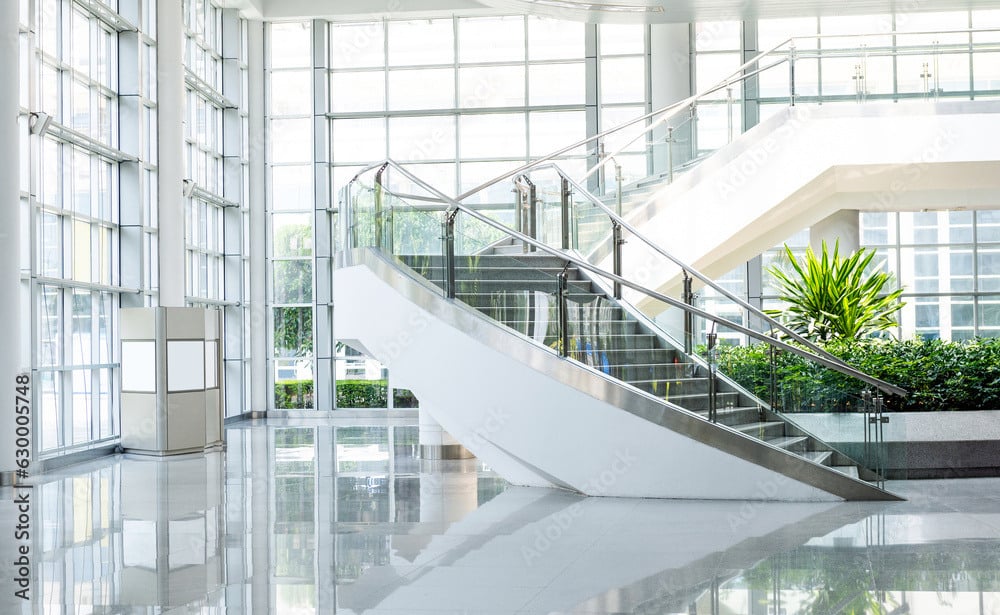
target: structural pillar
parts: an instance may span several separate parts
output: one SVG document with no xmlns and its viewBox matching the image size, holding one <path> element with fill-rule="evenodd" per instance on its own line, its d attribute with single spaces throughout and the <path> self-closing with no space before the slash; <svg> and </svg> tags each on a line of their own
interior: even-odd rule
<svg viewBox="0 0 1000 615">
<path fill-rule="evenodd" d="M 250 287 L 249 291 L 250 307 L 250 410 L 253 415 L 265 413 L 269 407 L 268 384 L 268 318 L 266 302 L 266 255 L 263 247 L 267 245 L 265 141 L 264 26 L 261 20 L 252 20 L 247 22 L 248 34 L 248 140 L 250 229 L 249 245 L 256 247 L 250 251 Z"/>
<path fill-rule="evenodd" d="M 688 24 L 652 24 L 650 28 L 650 67 L 651 101 L 653 110 L 659 109 L 689 97 L 692 93 L 691 76 L 690 32 Z M 675 167 L 692 157 L 691 123 L 689 122 L 673 131 L 672 162 Z M 659 127 L 652 132 L 652 141 L 661 144 L 653 148 L 653 173 L 663 173 L 667 171 L 668 149 L 666 142 L 668 134 L 666 127 Z M 675 125 L 687 116 L 681 115 L 671 123 Z"/>
<path fill-rule="evenodd" d="M 184 155 L 185 76 L 184 61 L 184 49 L 185 35 L 181 2 L 157 2 L 157 71 L 158 203 L 158 237 L 159 305 L 166 307 L 183 307 L 185 303 L 185 221 L 183 183 L 185 178 Z"/>
<path fill-rule="evenodd" d="M 810 227 L 810 245 L 817 254 L 821 254 L 822 242 L 826 241 L 828 248 L 831 252 L 835 244 L 839 239 L 840 251 L 841 255 L 851 254 L 860 248 L 860 223 L 858 210 L 845 209 L 836 212 Z"/>
<path fill-rule="evenodd" d="M 15 442 L 15 408 L 14 391 L 15 379 L 22 369 L 20 332 L 25 324 L 21 314 L 20 251 L 20 209 L 19 160 L 22 141 L 19 125 L 19 74 L 18 70 L 19 36 L 19 2 L 0 2 L 0 81 L 6 93 L 0 97 L 0 163 L 0 288 L 4 296 L 0 303 L 0 342 L 4 350 L 0 355 L 0 388 L 4 396 L 0 418 L 0 470 L 3 477 L 9 477 L 15 468 L 14 458 Z"/>
</svg>

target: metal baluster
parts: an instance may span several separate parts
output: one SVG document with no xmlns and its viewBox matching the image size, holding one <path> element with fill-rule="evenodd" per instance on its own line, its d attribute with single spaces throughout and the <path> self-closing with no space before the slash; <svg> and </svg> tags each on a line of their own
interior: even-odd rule
<svg viewBox="0 0 1000 615">
<path fill-rule="evenodd" d="M 612 220 L 612 225 L 613 235 L 612 239 L 613 243 L 613 274 L 619 277 L 622 277 L 622 247 L 625 242 L 623 238 L 621 224 L 616 220 Z M 622 284 L 616 280 L 613 285 L 614 287 L 614 299 L 622 299 Z"/>
<path fill-rule="evenodd" d="M 570 208 L 572 193 L 567 179 L 564 176 L 561 180 L 560 205 L 561 241 L 562 249 L 567 251 L 570 247 Z"/>
<path fill-rule="evenodd" d="M 445 289 L 447 298 L 452 299 L 456 298 L 456 286 L 455 223 L 456 217 L 460 210 L 455 210 L 445 213 L 445 219 L 443 223 L 443 251 L 445 259 Z"/>
<path fill-rule="evenodd" d="M 685 354 L 691 355 L 693 350 L 694 326 L 694 317 L 693 313 L 689 311 L 685 311 L 684 316 L 684 344 Z M 683 290 L 682 301 L 689 306 L 693 306 L 695 297 L 692 288 L 692 279 L 686 270 L 684 273 Z"/>
<path fill-rule="evenodd" d="M 708 416 L 710 421 L 714 423 L 717 422 L 716 377 L 716 372 L 717 334 L 715 331 L 715 324 L 713 321 L 712 331 L 707 334 L 708 362 L 709 371 L 708 378 Z"/>
<path fill-rule="evenodd" d="M 564 357 L 568 357 L 569 347 L 568 316 L 567 294 L 568 284 L 568 269 L 571 263 L 567 262 L 562 271 L 557 275 L 558 289 L 557 297 L 559 337 L 560 354 Z"/>
</svg>

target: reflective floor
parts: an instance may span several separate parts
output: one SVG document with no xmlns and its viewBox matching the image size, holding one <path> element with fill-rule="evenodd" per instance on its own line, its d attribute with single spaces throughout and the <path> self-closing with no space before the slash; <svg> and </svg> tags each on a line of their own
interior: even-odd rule
<svg viewBox="0 0 1000 615">
<path fill-rule="evenodd" d="M 228 427 L 228 452 L 167 461 L 138 458 L 110 458 L 40 477 L 30 496 L 30 539 L 15 540 L 18 515 L 10 489 L 0 493 L 0 557 L 5 567 L 0 584 L 0 613 L 297 613 L 389 614 L 634 613 L 763 614 L 908 613 L 917 615 L 1000 613 L 1000 479 L 896 482 L 887 487 L 910 498 L 904 503 L 791 504 L 751 502 L 666 501 L 586 498 L 549 490 L 510 487 L 477 462 L 427 462 L 416 459 L 417 429 L 403 423 L 339 420 L 335 423 L 248 422 Z M 19 546 L 29 549 L 31 604 L 16 598 Z"/>
</svg>

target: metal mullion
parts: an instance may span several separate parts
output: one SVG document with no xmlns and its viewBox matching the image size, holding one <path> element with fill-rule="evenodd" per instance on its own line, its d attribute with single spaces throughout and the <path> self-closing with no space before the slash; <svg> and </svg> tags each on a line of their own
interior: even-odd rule
<svg viewBox="0 0 1000 615">
<path fill-rule="evenodd" d="M 121 16 L 118 12 L 103 4 L 92 0 L 71 0 L 72 5 L 79 7 L 102 23 L 113 29 L 118 33 L 125 32 L 136 32 L 140 29 Z"/>
<path fill-rule="evenodd" d="M 376 111 L 366 112 L 348 112 L 326 113 L 327 118 L 333 120 L 356 119 L 373 119 L 384 118 L 444 116 L 459 116 L 482 115 L 502 113 L 551 112 L 572 111 L 586 111 L 586 105 L 580 104 L 546 105 L 532 106 L 527 104 L 518 106 L 490 107 L 464 108 L 459 107 L 453 108 L 406 110 L 383 112 Z M 641 102 L 605 104 L 608 107 L 617 106 L 641 106 L 645 103 Z"/>
</svg>

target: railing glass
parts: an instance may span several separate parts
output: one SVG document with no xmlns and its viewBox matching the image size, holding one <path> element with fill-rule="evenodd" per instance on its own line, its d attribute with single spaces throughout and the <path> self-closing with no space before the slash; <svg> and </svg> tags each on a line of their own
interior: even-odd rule
<svg viewBox="0 0 1000 615">
<path fill-rule="evenodd" d="M 864 390 L 903 391 L 857 371 L 835 358 L 808 350 L 808 342 L 789 344 L 777 333 L 768 332 L 763 323 L 736 322 L 643 287 L 640 283 L 602 269 L 568 251 L 539 242 L 482 213 L 462 205 L 428 187 L 429 196 L 397 194 L 382 173 L 373 184 L 365 184 L 365 173 L 345 189 L 344 201 L 360 210 L 346 212 L 352 228 L 345 245 L 349 248 L 376 247 L 410 267 L 438 286 L 446 297 L 460 300 L 497 322 L 551 350 L 649 394 L 753 436 L 763 438 L 777 424 L 774 419 L 805 408 L 800 404 L 792 408 L 789 401 L 803 375 L 774 369 L 764 378 L 770 388 L 764 396 L 758 383 L 737 369 L 735 378 L 720 372 L 719 344 L 737 336 L 749 337 L 805 362 L 813 379 L 829 385 L 818 411 L 840 411 L 849 403 L 859 408 Z M 635 306 L 648 301 L 664 305 L 656 322 L 650 321 Z M 806 439 L 800 436 L 775 439 L 779 446 L 800 446 Z M 745 308 L 738 300 L 729 298 L 737 314 Z M 397 228 L 401 220 L 417 221 L 406 229 Z M 564 198 L 559 208 L 561 218 L 569 210 Z M 416 179 L 387 162 L 410 182 Z M 837 375 L 818 379 L 815 375 L 832 371 Z M 626 297 L 624 302 L 611 298 L 619 291 Z M 668 261 L 662 254 L 650 253 L 661 261 Z M 620 227 L 620 220 L 611 216 L 612 222 Z"/>
</svg>

